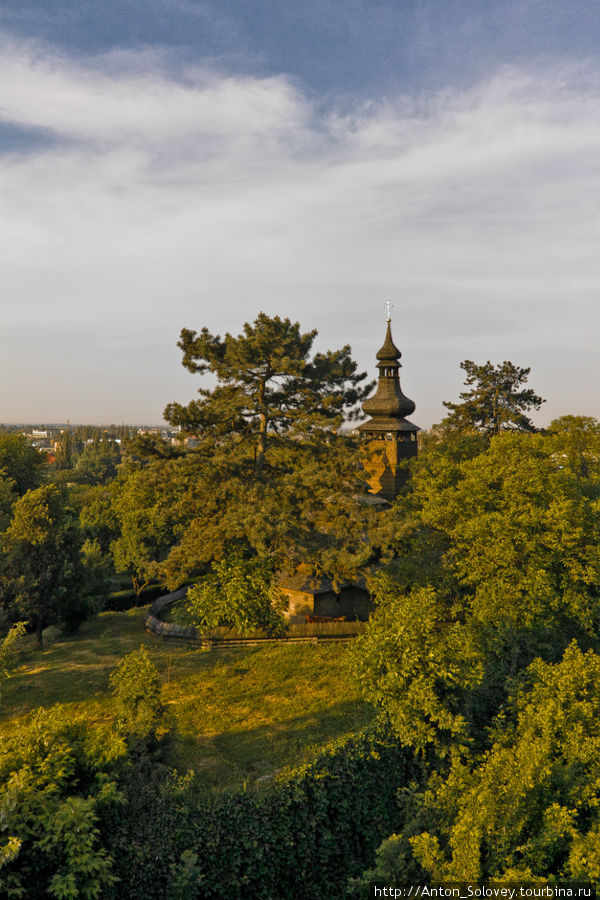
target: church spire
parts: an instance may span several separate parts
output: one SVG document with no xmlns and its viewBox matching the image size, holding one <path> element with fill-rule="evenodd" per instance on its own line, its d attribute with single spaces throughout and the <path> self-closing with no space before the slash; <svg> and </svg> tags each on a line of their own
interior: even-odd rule
<svg viewBox="0 0 600 900">
<path fill-rule="evenodd" d="M 420 429 L 405 417 L 415 412 L 415 403 L 403 394 L 400 384 L 399 374 L 401 353 L 394 343 L 391 332 L 390 301 L 386 301 L 387 327 L 384 343 L 376 355 L 379 375 L 376 393 L 362 404 L 363 411 L 370 419 L 357 427 L 361 436 L 371 439 L 372 457 L 367 473 L 372 492 L 388 500 L 395 499 L 406 476 L 406 470 L 401 461 L 417 455 L 417 433 Z"/>
<path fill-rule="evenodd" d="M 384 343 L 376 355 L 378 362 L 379 375 L 376 393 L 361 405 L 365 414 L 373 417 L 371 421 L 360 426 L 359 431 L 364 432 L 368 425 L 370 431 L 385 431 L 403 429 L 399 421 L 405 421 L 404 417 L 413 413 L 416 409 L 414 402 L 403 394 L 400 384 L 399 375 L 401 352 L 394 344 L 391 332 L 391 321 L 388 319 Z M 411 426 L 416 430 L 416 426 Z"/>
</svg>

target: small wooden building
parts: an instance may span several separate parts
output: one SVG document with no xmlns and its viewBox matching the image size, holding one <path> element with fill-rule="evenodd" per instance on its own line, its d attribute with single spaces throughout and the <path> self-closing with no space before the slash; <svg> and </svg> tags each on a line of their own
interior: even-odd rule
<svg viewBox="0 0 600 900">
<path fill-rule="evenodd" d="M 358 619 L 364 621 L 368 620 L 372 608 L 364 577 L 334 585 L 329 578 L 313 578 L 301 572 L 293 575 L 280 577 L 279 587 L 289 604 L 286 616 L 291 624 L 306 622 L 307 616 L 316 616 L 334 619 L 344 618 L 350 620 Z"/>
</svg>

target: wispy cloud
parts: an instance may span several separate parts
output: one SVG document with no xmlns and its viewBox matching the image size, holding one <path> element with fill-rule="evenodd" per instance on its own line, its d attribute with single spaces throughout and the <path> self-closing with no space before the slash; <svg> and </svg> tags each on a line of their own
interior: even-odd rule
<svg viewBox="0 0 600 900">
<path fill-rule="evenodd" d="M 369 368 L 381 328 L 381 302 L 391 294 L 396 303 L 398 341 L 405 351 L 407 392 L 417 400 L 420 425 L 441 417 L 441 402 L 458 391 L 462 357 L 506 359 L 534 367 L 534 387 L 552 399 L 549 415 L 569 411 L 576 379 L 581 410 L 595 413 L 596 396 L 586 392 L 585 367 L 599 362 L 594 327 L 598 325 L 600 142 L 599 73 L 581 67 L 538 73 L 505 69 L 474 88 L 363 104 L 349 112 L 311 99 L 287 78 L 223 77 L 197 67 L 173 76 L 158 54 L 115 56 L 75 63 L 36 45 L 5 41 L 0 59 L 0 119 L 27 130 L 43 129 L 53 140 L 18 154 L 14 149 L 0 158 L 2 276 L 0 282 L 4 323 L 19 332 L 27 322 L 91 335 L 85 369 L 75 380 L 64 377 L 65 340 L 52 363 L 61 381 L 61 402 L 35 362 L 42 358 L 40 330 L 33 334 L 29 348 L 7 339 L 2 347 L 4 364 L 29 352 L 32 372 L 4 398 L 1 418 L 95 418 L 86 399 L 107 367 L 119 372 L 121 387 L 111 398 L 114 419 L 156 420 L 167 400 L 192 396 L 195 384 L 179 371 L 175 342 L 180 326 L 236 330 L 260 309 L 296 317 L 307 327 L 319 327 L 323 344 L 351 343 L 362 365 Z M 143 368 L 144 350 L 160 340 L 168 344 L 150 397 Z M 566 346 L 580 348 L 571 361 L 570 383 L 564 388 L 555 362 Z M 133 336 L 129 368 L 115 334 Z M 79 359 L 81 336 L 72 352 Z"/>
</svg>

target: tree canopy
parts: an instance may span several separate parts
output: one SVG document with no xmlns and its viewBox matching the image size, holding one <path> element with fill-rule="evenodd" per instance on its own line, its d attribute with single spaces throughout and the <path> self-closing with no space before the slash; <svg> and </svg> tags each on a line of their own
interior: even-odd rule
<svg viewBox="0 0 600 900">
<path fill-rule="evenodd" d="M 281 635 L 285 630 L 285 621 L 283 615 L 285 601 L 275 582 L 273 568 L 269 560 L 256 556 L 246 561 L 237 553 L 231 553 L 226 558 L 214 563 L 210 571 L 200 582 L 189 589 L 181 618 L 187 623 L 192 623 L 201 633 L 222 625 L 233 627 L 243 635 L 260 628 L 269 636 Z"/>
<path fill-rule="evenodd" d="M 598 437 L 588 428 L 587 451 L 578 438 L 579 455 L 570 458 L 573 431 L 553 429 L 547 434 L 506 433 L 495 436 L 482 452 L 461 459 L 451 438 L 448 452 L 435 445 L 414 464 L 410 492 L 393 512 L 397 522 L 393 537 L 398 556 L 373 586 L 377 609 L 366 635 L 355 644 L 356 667 L 364 690 L 383 710 L 401 738 L 416 747 L 431 743 L 441 748 L 451 741 L 482 740 L 481 726 L 505 703 L 509 680 L 518 676 L 535 657 L 556 660 L 573 637 L 586 646 L 593 646 L 600 627 L 600 511 L 598 479 Z M 581 474 L 580 454 L 596 459 L 593 473 Z"/>
<path fill-rule="evenodd" d="M 451 412 L 443 421 L 442 425 L 448 428 L 463 429 L 477 429 L 489 434 L 496 434 L 504 430 L 533 431 L 535 427 L 527 414 L 530 410 L 538 410 L 545 401 L 531 389 L 523 387 L 528 379 L 530 368 L 521 368 L 508 361 L 495 365 L 488 360 L 485 364 L 479 365 L 470 360 L 465 360 L 459 365 L 466 373 L 465 385 L 472 389 L 460 393 L 461 403 L 444 402 L 444 406 Z"/>
<path fill-rule="evenodd" d="M 120 460 L 120 451 L 118 445 L 113 441 L 104 439 L 85 446 L 75 465 L 75 476 L 78 481 L 94 485 L 106 484 L 115 477 Z"/>
<path fill-rule="evenodd" d="M 373 385 L 363 385 L 367 373 L 358 373 L 348 344 L 339 350 L 310 355 L 317 330 L 301 333 L 300 324 L 278 316 L 270 317 L 261 311 L 252 324 L 245 323 L 243 333 L 235 337 L 228 333 L 223 337 L 212 335 L 205 326 L 199 333 L 183 328 L 178 345 L 183 350 L 183 364 L 191 373 L 205 374 L 209 372 L 217 378 L 216 388 L 199 388 L 201 399 L 184 406 L 173 402 L 166 407 L 165 417 L 170 423 L 198 436 L 249 443 L 254 447 L 254 468 L 257 475 L 262 475 L 269 440 L 276 437 L 306 435 L 328 423 L 339 424 L 342 416 L 349 418 L 357 416 L 357 404 L 368 395 Z"/>
<path fill-rule="evenodd" d="M 39 709 L 9 737 L 3 740 L 0 750 L 0 892 L 3 897 L 58 898 L 78 897 L 93 900 L 105 895 L 116 880 L 112 872 L 113 860 L 103 845 L 100 821 L 124 800 L 118 791 L 115 762 L 124 755 L 124 749 L 107 728 L 93 730 L 67 716 L 60 708 Z"/>
<path fill-rule="evenodd" d="M 0 475 L 5 475 L 13 483 L 16 493 L 20 496 L 30 489 L 36 488 L 42 484 L 46 477 L 48 466 L 44 455 L 31 445 L 26 436 L 18 433 L 0 433 Z"/>
<path fill-rule="evenodd" d="M 44 485 L 34 490 L 29 491 L 15 503 L 11 522 L 4 535 L 0 567 L 3 601 L 34 626 L 41 647 L 43 629 L 48 625 L 58 623 L 73 630 L 89 616 L 94 604 L 85 592 L 85 571 L 81 557 L 82 537 L 76 521 L 64 501 L 64 495 L 56 485 Z"/>
<path fill-rule="evenodd" d="M 299 324 L 262 313 L 237 336 L 214 336 L 204 327 L 199 334 L 183 329 L 179 342 L 184 364 L 191 372 L 216 376 L 214 388 L 200 388 L 200 398 L 185 407 L 172 402 L 164 414 L 171 423 L 196 436 L 194 450 L 182 458 L 148 460 L 141 479 L 157 480 L 158 469 L 170 472 L 171 485 L 178 484 L 173 515 L 176 522 L 174 546 L 159 568 L 172 588 L 193 570 L 202 569 L 233 551 L 259 555 L 291 569 L 300 561 L 313 563 L 316 570 L 345 578 L 370 556 L 367 538 L 373 513 L 360 506 L 355 497 L 366 489 L 359 470 L 357 443 L 352 436 L 340 433 L 340 425 L 358 415 L 358 404 L 371 390 L 351 357 L 348 345 L 337 351 L 312 353 L 316 331 L 302 332 Z M 163 502 L 147 496 L 149 519 Z"/>
<path fill-rule="evenodd" d="M 425 772 L 419 784 L 405 785 L 398 795 L 406 825 L 380 847 L 376 867 L 352 884 L 352 896 L 367 896 L 367 886 L 384 881 L 480 881 L 490 878 L 519 881 L 547 878 L 595 880 L 600 872 L 597 808 L 598 677 L 600 661 L 600 423 L 588 417 L 570 416 L 554 421 L 544 433 L 506 432 L 489 437 L 475 433 L 437 432 L 414 464 L 407 493 L 392 511 L 395 559 L 380 572 L 373 586 L 376 609 L 365 634 L 353 644 L 354 669 L 362 688 L 399 740 L 421 754 Z"/>
</svg>

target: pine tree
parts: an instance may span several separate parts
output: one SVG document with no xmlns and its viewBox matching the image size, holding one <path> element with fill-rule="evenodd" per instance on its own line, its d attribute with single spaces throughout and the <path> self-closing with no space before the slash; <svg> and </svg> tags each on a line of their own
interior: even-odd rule
<svg viewBox="0 0 600 900">
<path fill-rule="evenodd" d="M 519 368 L 509 361 L 496 365 L 488 361 L 480 366 L 470 360 L 465 360 L 460 365 L 467 375 L 464 383 L 472 389 L 459 394 L 462 402 L 456 404 L 445 401 L 443 405 L 450 410 L 450 414 L 443 420 L 442 425 L 448 428 L 461 429 L 475 429 L 491 434 L 496 434 L 503 430 L 535 431 L 532 421 L 526 414 L 532 409 L 539 410 L 544 400 L 531 389 L 522 387 L 527 381 L 531 368 Z"/>
<path fill-rule="evenodd" d="M 191 372 L 201 374 L 212 373 L 218 379 L 214 389 L 199 388 L 201 399 L 184 406 L 173 402 L 165 409 L 165 417 L 172 425 L 181 426 L 184 431 L 212 440 L 230 440 L 253 445 L 254 471 L 259 478 L 264 470 L 268 445 L 271 441 L 310 435 L 321 428 L 339 426 L 342 416 L 355 419 L 358 415 L 357 405 L 371 392 L 372 384 L 361 385 L 367 375 L 358 372 L 348 344 L 339 350 L 311 355 L 316 330 L 302 334 L 299 324 L 278 316 L 270 317 L 261 311 L 253 324 L 245 323 L 243 334 L 234 337 L 228 333 L 222 338 L 211 334 L 205 326 L 199 334 L 183 328 L 178 345 L 183 350 L 183 365 Z"/>
<path fill-rule="evenodd" d="M 342 578 L 349 577 L 370 557 L 369 541 L 371 512 L 355 499 L 364 489 L 356 439 L 339 431 L 342 424 L 359 416 L 359 404 L 374 387 L 357 368 L 348 345 L 334 351 L 312 353 L 316 331 L 302 332 L 299 323 L 262 313 L 238 335 L 213 336 L 205 327 L 198 333 L 184 329 L 179 342 L 185 367 L 195 373 L 216 376 L 216 386 L 199 390 L 200 398 L 185 406 L 171 402 L 165 412 L 165 419 L 195 437 L 194 450 L 179 459 L 152 462 L 143 478 L 154 479 L 153 470 L 163 467 L 175 495 L 169 503 L 178 538 L 165 560 L 152 558 L 153 572 L 157 564 L 170 587 L 189 575 L 238 549 L 243 556 L 259 555 L 290 570 L 300 561 L 309 563 L 319 572 Z M 161 509 L 162 500 L 155 496 L 148 509 L 148 521 Z"/>
</svg>

